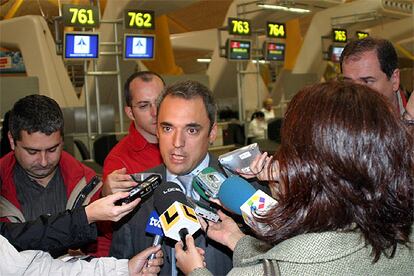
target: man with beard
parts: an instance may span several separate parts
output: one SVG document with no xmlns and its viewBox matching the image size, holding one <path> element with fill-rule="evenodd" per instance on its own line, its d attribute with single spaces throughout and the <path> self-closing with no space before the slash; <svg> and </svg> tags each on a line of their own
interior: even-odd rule
<svg viewBox="0 0 414 276">
<path fill-rule="evenodd" d="M 63 115 L 59 106 L 53 99 L 39 95 L 29 95 L 16 102 L 11 112 L 9 123 L 9 131 L 8 136 L 12 150 L 0 160 L 0 178 L 2 185 L 0 192 L 0 221 L 23 222 L 36 219 L 42 215 L 55 214 L 73 208 L 75 203 L 84 198 L 84 204 L 99 198 L 101 183 L 93 170 L 85 166 L 69 154 L 63 151 Z M 97 246 L 99 252 L 95 252 L 97 256 L 107 255 L 107 248 Z M 53 256 L 64 252 L 52 252 Z"/>
</svg>

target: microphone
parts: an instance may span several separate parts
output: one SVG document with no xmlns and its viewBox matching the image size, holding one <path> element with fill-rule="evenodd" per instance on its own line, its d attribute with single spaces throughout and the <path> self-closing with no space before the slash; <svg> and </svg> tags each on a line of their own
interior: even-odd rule
<svg viewBox="0 0 414 276">
<path fill-rule="evenodd" d="M 260 215 L 265 213 L 278 202 L 261 190 L 256 190 L 252 185 L 243 179 L 237 176 L 232 176 L 222 183 L 218 196 L 219 199 L 224 206 L 231 211 L 242 216 L 245 223 L 251 228 L 261 232 L 267 230 L 268 226 L 267 224 L 257 222 L 254 218 L 253 213 Z"/>
<path fill-rule="evenodd" d="M 152 246 L 156 246 L 162 243 L 163 237 L 163 233 L 157 212 L 154 209 L 150 214 L 146 227 L 145 232 L 151 235 L 154 235 L 154 239 L 152 245 Z M 152 253 L 148 258 L 148 260 L 154 259 L 156 254 Z"/>
<path fill-rule="evenodd" d="M 156 189 L 154 193 L 154 207 L 160 215 L 160 222 L 165 236 L 178 241 L 182 240 L 185 249 L 186 248 L 185 237 L 188 233 L 192 235 L 201 228 L 201 226 L 198 220 L 195 210 L 189 206 L 187 200 L 180 187 L 175 182 L 167 182 Z"/>
</svg>

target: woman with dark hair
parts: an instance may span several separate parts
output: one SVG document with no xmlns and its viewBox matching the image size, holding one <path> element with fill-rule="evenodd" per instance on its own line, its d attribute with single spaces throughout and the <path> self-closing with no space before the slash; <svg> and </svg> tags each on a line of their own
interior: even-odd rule
<svg viewBox="0 0 414 276">
<path fill-rule="evenodd" d="M 279 202 L 262 216 L 256 215 L 256 220 L 269 225 L 268 231 L 257 234 L 262 241 L 243 234 L 231 218 L 220 213 L 222 222 L 215 224 L 210 223 L 207 234 L 211 238 L 227 246 L 234 251 L 232 275 L 330 275 L 414 275 L 414 254 L 412 250 L 413 200 L 414 174 L 413 137 L 384 97 L 366 86 L 333 82 L 315 85 L 302 89 L 290 102 L 283 124 L 281 147 L 272 159 L 263 154 L 251 164 L 252 172 L 258 172 L 258 178 L 270 180 L 273 196 Z M 185 274 L 198 275 L 209 275 L 208 271 L 203 267 L 203 260 L 195 249 L 192 237 L 187 236 L 187 251 L 183 251 L 181 243 L 176 244 L 177 265 Z"/>
</svg>

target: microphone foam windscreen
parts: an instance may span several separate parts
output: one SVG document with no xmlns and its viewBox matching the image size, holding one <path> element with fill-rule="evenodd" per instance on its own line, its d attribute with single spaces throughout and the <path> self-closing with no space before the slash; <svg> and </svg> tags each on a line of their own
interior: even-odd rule
<svg viewBox="0 0 414 276">
<path fill-rule="evenodd" d="M 240 177 L 238 176 L 231 176 L 223 182 L 218 193 L 218 197 L 222 204 L 228 209 L 234 213 L 241 215 L 240 207 L 256 192 L 256 189 L 249 183 Z"/>
<path fill-rule="evenodd" d="M 173 182 L 168 182 L 161 184 L 155 191 L 153 197 L 154 195 L 154 206 L 158 213 L 158 214 L 162 214 L 165 211 L 176 201 L 177 201 L 185 205 L 188 205 L 186 198 L 179 185 Z"/>
</svg>

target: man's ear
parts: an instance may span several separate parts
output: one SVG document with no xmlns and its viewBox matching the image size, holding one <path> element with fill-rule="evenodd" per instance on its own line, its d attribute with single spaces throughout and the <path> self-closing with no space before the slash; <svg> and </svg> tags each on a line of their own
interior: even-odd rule
<svg viewBox="0 0 414 276">
<path fill-rule="evenodd" d="M 391 79 L 393 91 L 397 91 L 399 90 L 400 82 L 400 71 L 397 67 L 397 69 L 395 69 L 392 75 L 390 81 Z"/>
<path fill-rule="evenodd" d="M 12 136 L 10 131 L 8 131 L 7 136 L 8 134 L 8 138 L 10 145 L 11 149 L 13 150 L 15 149 L 15 145 L 14 140 Z"/>
<path fill-rule="evenodd" d="M 132 107 L 128 106 L 126 106 L 125 105 L 124 110 L 128 118 L 133 121 L 135 120 L 132 110 Z"/>
<path fill-rule="evenodd" d="M 216 139 L 217 135 L 217 131 L 218 127 L 216 121 L 213 125 L 209 134 L 209 143 L 212 144 L 213 144 Z"/>
</svg>

